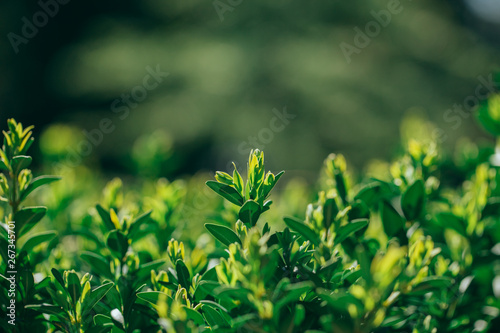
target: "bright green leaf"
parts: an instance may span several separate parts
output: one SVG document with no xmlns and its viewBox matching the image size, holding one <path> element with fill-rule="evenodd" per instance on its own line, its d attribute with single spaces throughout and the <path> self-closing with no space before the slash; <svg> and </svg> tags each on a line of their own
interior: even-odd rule
<svg viewBox="0 0 500 333">
<path fill-rule="evenodd" d="M 320 240 L 318 235 L 308 226 L 304 223 L 295 218 L 291 217 L 285 217 L 284 220 L 287 226 L 294 231 L 300 234 L 304 239 L 309 241 L 313 244 L 317 246 L 320 244 Z"/>
<path fill-rule="evenodd" d="M 339 244 L 343 242 L 347 238 L 368 225 L 368 219 L 360 219 L 349 222 L 348 224 L 347 224 L 341 227 L 340 228 L 337 233 L 335 240 L 335 244 Z"/>
<path fill-rule="evenodd" d="M 51 241 L 51 240 L 57 236 L 57 232 L 53 231 L 48 231 L 44 232 L 38 233 L 28 238 L 27 240 L 21 248 L 20 252 L 25 251 L 29 253 L 37 246 L 45 242 Z"/>
<path fill-rule="evenodd" d="M 239 214 L 239 219 L 245 223 L 254 226 L 257 222 L 261 214 L 261 208 L 259 204 L 253 200 L 247 200 L 244 204 L 240 209 Z"/>
<path fill-rule="evenodd" d="M 16 227 L 19 231 L 19 235 L 21 236 L 26 233 L 30 230 L 43 218 L 47 211 L 47 207 L 25 207 L 17 212 L 14 217 L 16 223 Z"/>
<path fill-rule="evenodd" d="M 230 202 L 234 204 L 239 206 L 243 205 L 244 201 L 243 198 L 234 187 L 214 181 L 208 181 L 207 180 L 206 185 L 218 194 Z"/>
<path fill-rule="evenodd" d="M 23 200 L 32 192 L 41 186 L 57 181 L 61 179 L 61 177 L 53 176 L 39 176 L 41 177 L 34 178 L 30 184 L 28 186 L 21 194 L 20 199 Z"/>
<path fill-rule="evenodd" d="M 228 246 L 232 243 L 237 243 L 242 244 L 240 239 L 234 231 L 227 227 L 215 224 L 206 223 L 205 226 L 208 231 L 218 240 L 223 244 L 227 246 Z"/>
</svg>

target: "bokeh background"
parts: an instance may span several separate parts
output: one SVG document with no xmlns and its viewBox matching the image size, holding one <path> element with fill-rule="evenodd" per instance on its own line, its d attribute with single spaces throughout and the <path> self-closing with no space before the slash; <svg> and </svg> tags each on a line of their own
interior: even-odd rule
<svg viewBox="0 0 500 333">
<path fill-rule="evenodd" d="M 500 67 L 500 0 L 447 0 L 400 1 L 400 13 L 391 16 L 391 21 L 348 61 L 342 51 L 341 43 L 355 44 L 356 26 L 362 30 L 375 18 L 372 13 L 387 9 L 391 0 L 289 2 L 256 0 L 184 1 L 147 0 L 97 1 L 41 1 L 51 4 L 52 15 L 32 36 L 12 47 L 13 34 L 22 37 L 24 25 L 44 9 L 38 1 L 10 0 L 0 2 L 0 123 L 12 116 L 25 124 L 36 124 L 36 135 L 45 155 L 70 155 L 82 147 L 83 131 L 91 132 L 99 127 L 102 119 L 110 119 L 113 130 L 103 135 L 82 158 L 81 163 L 90 163 L 112 174 L 148 173 L 171 178 L 204 170 L 228 169 L 227 161 L 243 163 L 248 155 L 240 147 L 250 147 L 249 137 L 265 138 L 258 141 L 272 170 L 283 169 L 313 180 L 324 158 L 331 152 L 342 152 L 355 168 L 361 168 L 374 158 L 387 159 L 398 149 L 401 121 L 406 113 L 420 114 L 436 124 L 446 136 L 443 145 L 453 147 L 460 136 L 489 140 L 471 116 L 465 115 L 450 121 L 445 112 L 474 94 L 477 87 Z M 143 83 L 148 67 L 170 73 L 124 116 L 113 107 L 124 105 L 121 99 Z M 277 110 L 285 110 L 294 117 L 281 131 L 267 131 Z"/>
</svg>

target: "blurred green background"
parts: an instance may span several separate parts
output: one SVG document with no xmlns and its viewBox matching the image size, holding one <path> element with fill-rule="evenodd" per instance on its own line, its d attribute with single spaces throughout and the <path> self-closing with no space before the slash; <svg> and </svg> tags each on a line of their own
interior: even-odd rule
<svg viewBox="0 0 500 333">
<path fill-rule="evenodd" d="M 476 89 L 500 67 L 500 2 L 492 0 L 470 1 L 401 1 L 387 25 L 368 32 L 372 37 L 347 60 L 340 47 L 345 43 L 355 46 L 356 27 L 365 32 L 366 25 L 375 20 L 373 12 L 387 11 L 393 0 L 287 2 L 255 0 L 185 1 L 139 0 L 133 1 L 11 1 L 0 2 L 0 119 L 3 129 L 7 118 L 14 117 L 26 125 L 36 124 L 36 135 L 44 133 L 39 141 L 45 153 L 68 164 L 89 163 L 112 174 L 141 174 L 172 177 L 204 170 L 228 170 L 227 160 L 243 164 L 252 145 L 248 137 L 257 137 L 258 148 L 264 149 L 269 167 L 313 180 L 325 157 L 332 152 L 342 152 L 358 170 L 373 158 L 388 159 L 399 146 L 399 123 L 407 112 L 420 113 L 438 125 L 444 146 L 454 146 L 458 137 L 487 138 L 468 111 L 460 114 L 447 112 L 456 104 L 475 102 Z M 146 68 L 168 72 L 152 90 L 141 89 L 145 83 L 155 85 Z M 277 112 L 285 110 L 296 117 L 283 126 L 273 120 Z M 94 143 L 87 141 L 83 132 L 93 133 Z M 106 133 L 96 134 L 104 118 Z M 133 92 L 141 101 L 131 97 L 128 106 L 124 100 Z M 37 22 L 39 26 L 31 31 L 29 25 Z"/>
</svg>

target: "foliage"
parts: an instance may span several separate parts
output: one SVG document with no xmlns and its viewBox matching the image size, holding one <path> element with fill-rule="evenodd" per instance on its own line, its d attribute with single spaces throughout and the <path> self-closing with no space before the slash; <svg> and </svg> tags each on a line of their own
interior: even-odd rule
<svg viewBox="0 0 500 333">
<path fill-rule="evenodd" d="M 55 211 L 47 217 L 60 234 L 46 230 L 34 233 L 48 209 L 41 206 L 22 206 L 33 190 L 59 178 L 44 176 L 33 179 L 29 166 L 32 158 L 25 154 L 32 142 L 31 130 L 10 119 L 0 155 L 2 213 L 1 243 L 2 271 L 14 260 L 17 267 L 18 332 L 50 332 L 358 332 L 497 332 L 500 324 L 500 169 L 498 153 L 491 147 L 480 148 L 469 142 L 459 147 L 453 163 L 430 139 L 408 140 L 401 156 L 370 176 L 359 177 L 350 172 L 343 155 L 332 154 L 326 159 L 319 184 L 320 191 L 302 216 L 286 205 L 291 214 L 278 221 L 268 197 L 284 173 L 265 172 L 264 152 L 257 149 L 250 153 L 246 175 L 242 176 L 235 164 L 232 175 L 220 171 L 205 185 L 223 199 L 208 195 L 206 232 L 197 230 L 200 223 L 186 213 L 189 181 L 146 180 L 140 191 L 125 192 L 121 180 L 115 178 L 105 186 L 101 203 L 77 213 L 80 204 L 59 204 L 77 201 L 77 193 L 60 181 L 44 192 L 45 199 Z M 478 111 L 479 120 L 494 135 L 499 136 L 498 95 L 493 95 Z M 9 281 L 2 275 L 1 316 L 7 315 Z M 16 224 L 17 252 L 5 252 L 14 242 L 7 232 L 11 220 Z M 287 195 L 297 196 L 299 192 L 287 193 L 286 188 L 278 198 L 288 204 Z M 85 173 L 81 168 L 66 172 L 71 179 L 73 172 Z M 13 330 L 1 320 L 2 330 Z M 85 188 L 84 184 L 75 180 L 76 187 Z M 68 227 L 65 219 L 76 222 Z"/>
</svg>

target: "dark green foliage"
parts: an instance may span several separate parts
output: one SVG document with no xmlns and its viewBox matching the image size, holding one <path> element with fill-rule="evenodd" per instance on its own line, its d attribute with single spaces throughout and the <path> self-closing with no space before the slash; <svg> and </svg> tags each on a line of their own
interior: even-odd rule
<svg viewBox="0 0 500 333">
<path fill-rule="evenodd" d="M 16 221 L 19 244 L 15 258 L 18 269 L 17 309 L 19 318 L 31 318 L 17 323 L 19 332 L 310 332 L 497 332 L 500 321 L 499 285 L 500 203 L 500 169 L 490 147 L 485 154 L 463 155 L 463 182 L 456 186 L 445 178 L 448 163 L 444 163 L 435 142 L 422 140 L 407 141 L 405 152 L 378 177 L 357 179 L 349 172 L 343 155 L 330 155 L 326 161 L 318 195 L 304 210 L 305 214 L 281 218 L 270 209 L 269 195 L 283 174 L 266 173 L 263 151 L 251 151 L 245 179 L 234 166 L 233 176 L 219 171 L 206 185 L 229 204 L 214 203 L 208 216 L 212 221 L 204 224 L 206 232 L 191 226 L 197 222 L 176 214 L 187 196 L 179 184 L 159 181 L 144 199 L 136 193 L 124 196 L 121 181 L 114 179 L 105 188 L 101 203 L 85 213 L 78 225 L 61 236 L 56 231 L 35 229 L 50 209 L 37 206 L 21 207 L 27 194 L 37 187 L 52 182 L 54 177 L 32 178 L 28 168 L 32 159 L 25 154 L 31 141 L 29 130 L 10 120 L 0 155 L 2 172 L 0 180 L 3 218 L 0 239 L 3 272 L 7 268 L 9 238 L 5 228 L 11 219 Z M 61 252 L 57 244 L 61 237 L 76 243 L 76 257 Z M 2 274 L 1 313 L 6 316 L 8 279 Z M 479 112 L 479 119 L 494 129 L 495 110 Z M 487 106 L 496 105 L 494 96 Z M 11 328 L 1 323 L 3 331 Z"/>
</svg>

